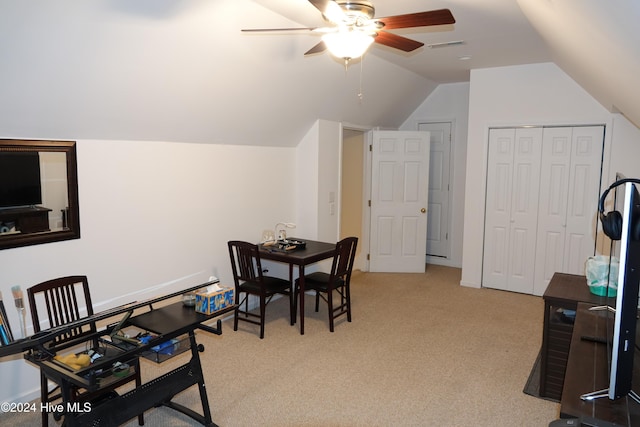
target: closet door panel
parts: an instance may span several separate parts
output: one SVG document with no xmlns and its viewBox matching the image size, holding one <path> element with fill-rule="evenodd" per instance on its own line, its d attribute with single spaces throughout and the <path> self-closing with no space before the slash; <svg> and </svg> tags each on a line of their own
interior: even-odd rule
<svg viewBox="0 0 640 427">
<path fill-rule="evenodd" d="M 595 252 L 597 216 L 604 136 L 604 126 L 499 129 L 490 130 L 485 232 L 485 247 L 483 267 L 483 286 L 538 295 L 542 295 L 555 272 L 584 274 L 586 259 Z"/>
<path fill-rule="evenodd" d="M 515 129 L 490 129 L 489 162 L 487 172 L 487 192 L 485 209 L 486 213 L 483 267 L 483 286 L 501 289 L 507 289 L 508 280 L 509 262 L 508 256 L 509 252 L 511 219 L 511 201 Z"/>
<path fill-rule="evenodd" d="M 515 139 L 514 168 L 512 200 L 511 228 L 510 233 L 512 237 L 509 249 L 510 267 L 507 290 L 525 293 L 532 293 L 534 282 L 536 241 L 538 210 L 540 169 L 541 165 L 542 133 L 542 128 L 521 128 L 516 130 Z"/>
<path fill-rule="evenodd" d="M 543 132 L 542 157 L 540 180 L 540 192 L 538 216 L 539 220 L 535 266 L 535 277 L 534 294 L 542 295 L 554 273 L 563 270 L 565 247 L 567 203 L 572 151 L 572 128 L 546 128 Z"/>
<path fill-rule="evenodd" d="M 585 275 L 585 260 L 595 252 L 597 209 L 603 148 L 604 126 L 582 127 L 545 128 L 543 138 L 543 165 L 541 169 L 541 189 L 538 238 L 539 242 L 536 259 L 536 276 L 534 290 L 535 296 L 543 294 L 554 272 L 558 272 Z"/>
<path fill-rule="evenodd" d="M 549 282 L 549 278 L 561 267 L 563 254 L 564 242 L 564 233 L 560 232 L 546 231 L 543 238 L 537 246 L 535 282 L 533 292 L 537 294 L 536 289 L 537 285 L 543 281 Z"/>
<path fill-rule="evenodd" d="M 534 280 L 534 263 L 537 220 L 542 128 L 520 128 L 518 129 L 492 129 L 490 133 L 485 232 L 485 246 L 483 268 L 483 286 L 519 292 L 532 293 Z"/>
<path fill-rule="evenodd" d="M 566 220 L 567 226 L 564 262 L 562 272 L 574 274 L 585 274 L 585 263 L 588 257 L 595 253 L 595 248 L 597 224 L 597 216 L 604 136 L 604 126 L 590 126 L 588 127 L 574 127 L 572 131 L 572 142 L 571 171 L 569 182 L 567 216 Z"/>
<path fill-rule="evenodd" d="M 512 236 L 509 247 L 508 255 L 510 259 L 509 277 L 510 281 L 508 288 L 512 290 L 515 281 L 527 282 L 528 275 L 531 270 L 528 266 L 530 262 L 530 258 L 528 258 L 529 250 L 529 246 L 531 239 L 529 231 L 525 228 L 514 228 L 510 231 Z"/>
</svg>

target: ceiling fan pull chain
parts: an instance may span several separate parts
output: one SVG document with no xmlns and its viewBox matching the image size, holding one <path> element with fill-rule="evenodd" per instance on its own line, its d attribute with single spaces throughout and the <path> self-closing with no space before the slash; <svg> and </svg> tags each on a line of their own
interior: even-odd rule
<svg viewBox="0 0 640 427">
<path fill-rule="evenodd" d="M 359 91 L 358 95 L 357 95 L 360 101 L 361 103 L 363 99 L 363 93 L 362 89 L 363 83 L 363 72 L 364 54 L 361 58 L 360 65 L 360 74 Z"/>
</svg>

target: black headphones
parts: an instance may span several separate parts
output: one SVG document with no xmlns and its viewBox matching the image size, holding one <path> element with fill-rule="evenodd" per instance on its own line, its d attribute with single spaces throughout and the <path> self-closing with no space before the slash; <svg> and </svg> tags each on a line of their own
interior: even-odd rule
<svg viewBox="0 0 640 427">
<path fill-rule="evenodd" d="M 622 233 L 622 224 L 623 222 L 621 213 L 615 210 L 606 214 L 604 212 L 604 203 L 609 191 L 618 186 L 629 182 L 633 183 L 640 184 L 640 179 L 629 178 L 619 180 L 610 185 L 608 189 L 603 192 L 599 202 L 599 216 L 602 223 L 603 232 L 612 240 L 620 240 Z M 635 220 L 635 223 L 631 224 L 631 235 L 634 240 L 640 240 L 640 221 Z"/>
</svg>

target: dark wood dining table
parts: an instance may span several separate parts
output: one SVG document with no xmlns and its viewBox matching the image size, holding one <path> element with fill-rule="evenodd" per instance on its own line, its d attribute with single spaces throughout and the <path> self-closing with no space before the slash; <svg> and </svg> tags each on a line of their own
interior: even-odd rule
<svg viewBox="0 0 640 427">
<path fill-rule="evenodd" d="M 300 315 L 300 334 L 304 335 L 304 299 L 305 285 L 304 281 L 305 267 L 323 260 L 333 258 L 336 248 L 336 244 L 297 238 L 290 238 L 290 240 L 304 241 L 306 244 L 303 249 L 285 250 L 272 246 L 259 245 L 261 259 L 275 261 L 285 263 L 289 265 L 289 278 L 293 291 L 294 285 L 293 270 L 294 266 L 298 266 L 299 275 L 300 299 L 299 305 Z"/>
</svg>

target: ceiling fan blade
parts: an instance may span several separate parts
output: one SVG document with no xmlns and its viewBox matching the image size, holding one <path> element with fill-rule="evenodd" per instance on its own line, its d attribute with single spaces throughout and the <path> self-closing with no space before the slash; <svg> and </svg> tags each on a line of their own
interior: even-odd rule
<svg viewBox="0 0 640 427">
<path fill-rule="evenodd" d="M 324 42 L 325 41 L 321 41 L 312 48 L 306 52 L 305 52 L 304 56 L 308 55 L 323 52 L 326 50 L 326 46 Z"/>
<path fill-rule="evenodd" d="M 316 27 L 310 28 L 306 28 L 302 27 L 300 28 L 270 28 L 248 29 L 242 29 L 241 32 L 269 32 L 290 31 L 315 31 L 319 29 Z"/>
<path fill-rule="evenodd" d="M 379 31 L 375 38 L 374 37 L 374 42 L 397 49 L 407 52 L 410 52 L 423 46 L 424 43 L 391 33 L 384 31 Z"/>
<path fill-rule="evenodd" d="M 315 7 L 322 13 L 324 13 L 327 8 L 328 3 L 332 2 L 332 0 L 309 0 L 310 3 Z"/>
<path fill-rule="evenodd" d="M 309 0 L 310 3 L 320 11 L 325 18 L 331 22 L 336 23 L 340 23 L 345 21 L 346 17 L 344 12 L 340 6 L 334 1 L 330 0 Z"/>
<path fill-rule="evenodd" d="M 378 18 L 374 20 L 385 24 L 384 27 L 385 30 L 401 28 L 406 28 L 451 24 L 455 23 L 455 19 L 449 9 L 441 9 L 437 10 L 400 15 Z"/>
</svg>

